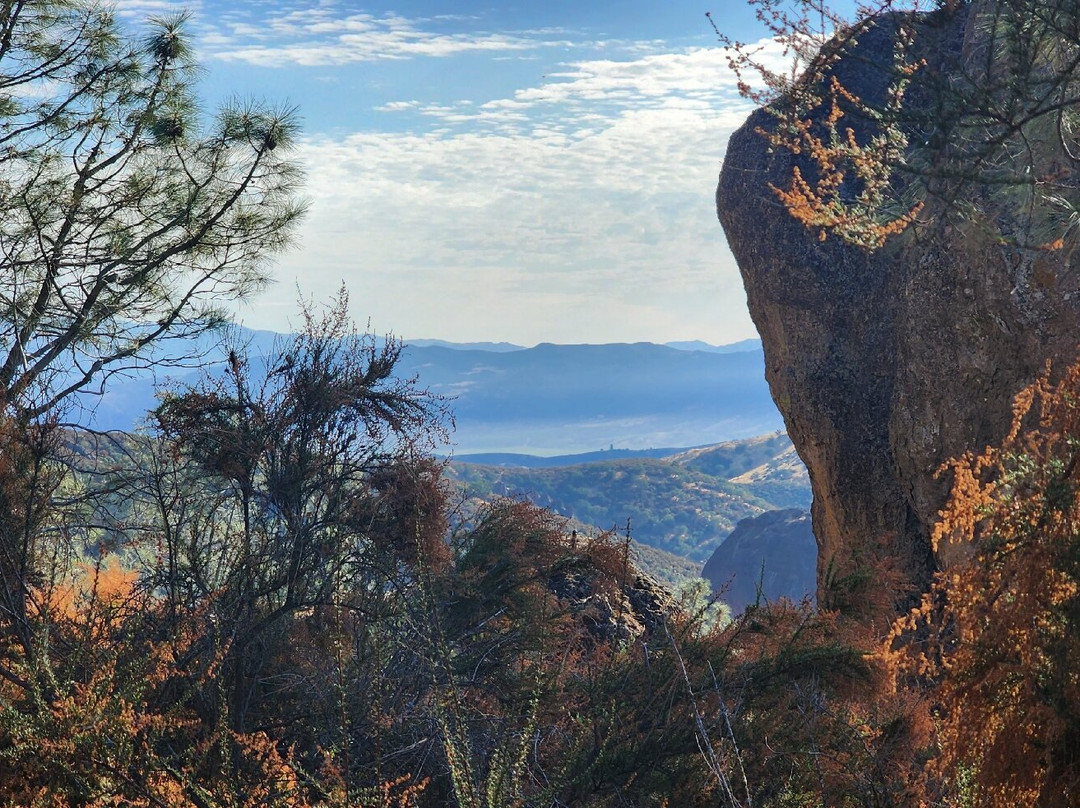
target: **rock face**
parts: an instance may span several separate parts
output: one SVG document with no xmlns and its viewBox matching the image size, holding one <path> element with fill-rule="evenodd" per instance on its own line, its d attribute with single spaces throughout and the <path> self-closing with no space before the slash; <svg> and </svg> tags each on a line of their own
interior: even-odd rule
<svg viewBox="0 0 1080 808">
<path fill-rule="evenodd" d="M 701 576 L 709 581 L 713 589 L 736 615 L 756 601 L 759 585 L 763 599 L 770 602 L 785 597 L 798 602 L 815 593 L 815 560 L 817 549 L 808 512 L 796 508 L 766 512 L 758 516 L 741 520 L 734 530 L 714 552 L 704 566 Z"/>
<path fill-rule="evenodd" d="M 750 310 L 764 343 L 767 379 L 795 447 L 809 470 L 814 497 L 812 516 L 819 547 L 818 572 L 819 595 L 825 574 L 850 572 L 878 547 L 891 555 L 909 582 L 920 588 L 946 559 L 933 557 L 928 535 L 947 494 L 949 481 L 934 474 L 946 459 L 1000 440 L 1010 424 L 1012 397 L 1041 371 L 1048 357 L 1060 368 L 1076 360 L 1080 326 L 1080 279 L 1069 250 L 1021 252 L 960 226 L 941 225 L 907 233 L 872 254 L 830 238 L 822 242 L 787 213 L 768 185 L 788 186 L 797 158 L 780 149 L 771 150 L 757 129 L 771 127 L 776 119 L 758 110 L 730 140 L 717 192 L 718 214 L 743 276 Z M 890 63 L 894 29 L 884 17 L 834 69 L 843 84 L 861 98 L 879 98 L 888 81 L 874 65 Z M 973 28 L 959 15 L 937 16 L 919 32 L 930 74 L 951 70 L 942 60 L 965 52 Z"/>
<path fill-rule="evenodd" d="M 548 584 L 550 591 L 560 599 L 570 614 L 580 620 L 592 635 L 603 641 L 613 641 L 624 644 L 631 643 L 659 631 L 674 608 L 671 594 L 650 577 L 632 569 L 632 576 L 628 575 L 627 580 L 614 587 L 609 580 L 605 586 L 602 575 L 594 565 L 583 559 L 577 559 L 558 566 L 549 577 Z"/>
</svg>

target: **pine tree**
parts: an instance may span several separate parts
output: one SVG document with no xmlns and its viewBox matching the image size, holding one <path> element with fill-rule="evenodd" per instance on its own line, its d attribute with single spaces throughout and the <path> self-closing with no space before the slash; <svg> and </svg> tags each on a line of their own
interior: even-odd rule
<svg viewBox="0 0 1080 808">
<path fill-rule="evenodd" d="M 151 348 L 167 339 L 188 339 L 221 323 L 220 302 L 250 293 L 264 283 L 266 258 L 286 245 L 304 206 L 297 196 L 299 170 L 288 158 L 297 129 L 294 113 L 243 102 L 230 103 L 204 123 L 193 91 L 197 68 L 185 33 L 186 16 L 151 18 L 141 39 L 122 30 L 107 9 L 95 3 L 33 0 L 0 4 L 0 206 L 5 211 L 0 230 L 0 398 L 8 409 L 40 416 L 74 392 L 101 383 L 112 373 L 162 357 Z"/>
</svg>

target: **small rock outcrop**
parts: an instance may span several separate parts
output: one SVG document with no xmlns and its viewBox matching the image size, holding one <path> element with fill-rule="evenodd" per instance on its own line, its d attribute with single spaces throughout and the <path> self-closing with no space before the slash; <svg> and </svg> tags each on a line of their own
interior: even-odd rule
<svg viewBox="0 0 1080 808">
<path fill-rule="evenodd" d="M 625 582 L 610 578 L 585 558 L 569 560 L 558 565 L 549 576 L 548 587 L 570 613 L 580 620 L 590 633 L 599 640 L 628 644 L 651 635 L 663 627 L 665 619 L 673 612 L 675 606 L 670 593 L 650 577 L 629 566 Z"/>
<path fill-rule="evenodd" d="M 809 469 L 813 492 L 812 519 L 819 546 L 818 577 L 855 568 L 872 551 L 883 548 L 912 586 L 924 588 L 934 571 L 949 560 L 932 555 L 929 534 L 948 492 L 949 480 L 935 474 L 946 459 L 1000 441 L 1010 426 L 1012 397 L 1039 374 L 1048 358 L 1060 369 L 1076 360 L 1080 328 L 1080 276 L 1070 250 L 1022 251 L 978 232 L 947 224 L 913 230 L 871 254 L 808 230 L 787 212 L 768 185 L 787 187 L 800 157 L 770 146 L 759 130 L 773 126 L 776 119 L 760 109 L 730 138 L 717 192 L 718 214 L 742 274 L 751 314 L 764 342 L 767 380 L 797 451 Z M 880 97 L 888 81 L 886 69 L 893 55 L 895 25 L 883 16 L 833 68 L 841 83 L 860 98 Z M 967 50 L 976 27 L 961 13 L 923 18 L 919 36 L 928 75 L 946 75 Z"/>
<path fill-rule="evenodd" d="M 775 601 L 783 596 L 797 602 L 814 595 L 815 588 L 815 561 L 817 550 L 809 513 L 798 508 L 767 512 L 755 517 L 743 519 L 714 552 L 704 566 L 701 576 L 708 580 L 714 592 L 737 614 L 758 600 L 759 590 L 763 601 Z"/>
</svg>

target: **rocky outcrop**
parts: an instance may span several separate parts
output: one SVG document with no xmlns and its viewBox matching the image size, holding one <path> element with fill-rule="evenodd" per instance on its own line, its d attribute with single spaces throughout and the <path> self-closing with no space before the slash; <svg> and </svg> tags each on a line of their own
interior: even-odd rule
<svg viewBox="0 0 1080 808">
<path fill-rule="evenodd" d="M 773 601 L 783 597 L 799 602 L 814 594 L 816 546 L 809 513 L 798 508 L 765 512 L 758 516 L 741 520 L 704 565 L 701 576 L 709 582 L 713 591 L 737 614 L 761 598 L 762 602 Z"/>
<path fill-rule="evenodd" d="M 575 618 L 581 621 L 591 635 L 602 641 L 615 642 L 625 645 L 650 636 L 662 628 L 666 619 L 675 609 L 671 595 L 659 584 L 647 575 L 641 574 L 630 565 L 625 574 L 626 581 L 621 582 L 613 581 L 586 558 L 572 558 L 558 565 L 551 572 L 548 582 L 549 589 Z"/>
<path fill-rule="evenodd" d="M 819 587 L 827 571 L 843 574 L 880 547 L 895 559 L 908 581 L 921 588 L 944 559 L 933 557 L 928 536 L 950 483 L 934 474 L 946 459 L 1000 440 L 1010 424 L 1012 396 L 1036 376 L 1050 357 L 1060 368 L 1076 359 L 1080 328 L 1080 278 L 1069 251 L 1023 252 L 953 223 L 909 232 L 873 254 L 806 230 L 781 206 L 768 184 L 787 187 L 798 157 L 770 147 L 758 131 L 776 122 L 767 112 L 757 111 L 730 140 L 716 196 L 719 217 L 743 275 L 750 311 L 764 343 L 767 379 L 795 447 L 809 470 L 814 496 L 812 515 L 819 546 Z M 893 24 L 883 17 L 833 69 L 845 86 L 861 98 L 879 98 L 888 81 L 877 65 L 888 64 L 893 51 Z M 944 76 L 951 68 L 944 60 L 966 52 L 973 29 L 962 15 L 938 14 L 918 32 L 929 75 Z"/>
</svg>

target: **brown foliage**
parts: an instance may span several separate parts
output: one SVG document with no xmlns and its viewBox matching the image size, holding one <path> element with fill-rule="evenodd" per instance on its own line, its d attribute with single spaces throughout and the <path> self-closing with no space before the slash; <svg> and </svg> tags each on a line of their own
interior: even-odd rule
<svg viewBox="0 0 1080 808">
<path fill-rule="evenodd" d="M 45 534 L 54 521 L 52 497 L 65 476 L 53 459 L 59 439 L 55 422 L 36 422 L 0 414 L 0 632 L 0 646 L 10 644 L 17 647 L 20 654 L 34 656 L 33 623 L 35 608 L 33 593 L 45 583 L 49 568 L 62 559 L 57 558 L 62 548 L 46 540 Z M 0 675 L 11 675 L 0 657 Z"/>
<path fill-rule="evenodd" d="M 920 607 L 897 625 L 896 634 L 915 638 L 898 653 L 902 675 L 928 684 L 940 751 L 933 768 L 954 800 L 965 794 L 971 805 L 994 805 L 1073 806 L 1080 797 L 1080 693 L 1077 674 L 1080 666 L 1080 364 L 1069 367 L 1055 385 L 1049 370 L 1016 397 L 1012 430 L 1000 446 L 953 460 L 945 469 L 953 474 L 952 492 L 933 536 L 939 546 L 960 545 L 957 561 L 942 571 Z"/>
<path fill-rule="evenodd" d="M 756 47 L 731 40 L 718 31 L 745 97 L 765 106 L 772 119 L 759 129 L 771 149 L 790 156 L 790 180 L 769 187 L 790 214 L 823 240 L 830 234 L 864 249 L 879 249 L 889 238 L 913 227 L 945 222 L 974 224 L 996 242 L 1024 250 L 1055 251 L 1073 244 L 1077 155 L 1073 141 L 1080 70 L 1074 48 L 1080 31 L 1080 6 L 1058 0 L 998 0 L 986 3 L 961 0 L 878 0 L 856 3 L 850 19 L 828 0 L 749 0 L 789 61 L 790 71 L 779 71 Z"/>
<path fill-rule="evenodd" d="M 442 481 L 442 465 L 431 458 L 402 458 L 373 470 L 368 481 L 373 496 L 358 501 L 351 519 L 358 526 L 378 536 L 397 560 L 413 570 L 424 567 L 438 571 L 444 570 L 451 561 L 451 553 L 447 538 L 450 529 L 447 505 L 447 494 Z"/>
<path fill-rule="evenodd" d="M 626 543 L 611 535 L 570 541 L 563 520 L 525 501 L 497 500 L 452 529 L 440 465 L 393 438 L 398 430 L 347 396 L 365 366 L 339 365 L 316 337 L 278 366 L 273 397 L 251 387 L 239 356 L 224 383 L 169 400 L 160 412 L 166 439 L 130 451 L 131 465 L 101 487 L 128 509 L 102 532 L 59 511 L 47 485 L 11 534 L 33 538 L 18 581 L 25 606 L 25 641 L 5 630 L 0 656 L 0 803 L 39 805 L 255 806 L 456 806 L 837 805 L 909 805 L 923 736 L 911 698 L 884 689 L 876 628 L 845 615 L 877 602 L 888 611 L 897 596 L 878 557 L 845 560 L 851 570 L 819 610 L 783 603 L 755 608 L 734 623 L 711 625 L 696 611 L 680 612 L 663 592 L 633 568 Z M 12 498 L 52 462 L 45 451 L 5 455 L 0 484 Z"/>
<path fill-rule="evenodd" d="M 757 15 L 792 63 L 789 73 L 777 72 L 753 47 L 716 32 L 728 51 L 730 65 L 740 78 L 740 92 L 755 103 L 764 104 L 774 119 L 769 126 L 757 128 L 772 150 L 781 150 L 796 158 L 787 187 L 768 186 L 790 214 L 824 241 L 831 234 L 850 244 L 873 250 L 918 221 L 925 206 L 923 200 L 903 198 L 898 176 L 908 169 L 907 153 L 912 126 L 905 118 L 905 100 L 914 76 L 927 62 L 911 54 L 916 32 L 910 15 L 900 13 L 886 23 L 883 16 L 895 7 L 912 5 L 918 11 L 921 3 L 895 3 L 891 0 L 856 6 L 856 21 L 850 22 L 823 0 L 802 0 L 789 4 L 771 0 L 751 0 Z M 866 102 L 836 77 L 835 66 L 879 23 L 896 28 L 892 63 L 878 67 L 888 73 L 881 98 Z"/>
</svg>

